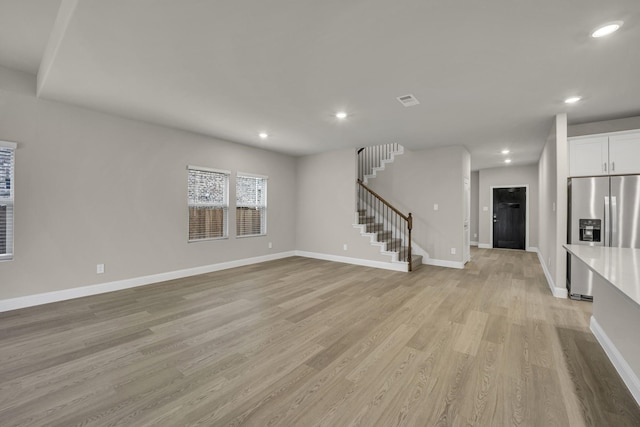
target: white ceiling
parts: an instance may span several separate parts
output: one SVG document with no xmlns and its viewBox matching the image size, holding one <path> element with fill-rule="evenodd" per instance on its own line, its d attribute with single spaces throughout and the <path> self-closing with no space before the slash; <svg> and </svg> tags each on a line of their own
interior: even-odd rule
<svg viewBox="0 0 640 427">
<path fill-rule="evenodd" d="M 39 77 L 39 96 L 295 155 L 398 141 L 410 149 L 462 144 L 471 152 L 473 170 L 502 165 L 501 148 L 511 148 L 513 165 L 537 162 L 555 114 L 567 111 L 570 123 L 639 115 L 640 107 L 640 0 L 494 0 L 488 1 L 384 0 L 269 0 L 178 0 L 62 0 L 62 11 L 56 20 L 58 0 L 0 0 L 0 65 L 36 74 L 44 58 Z M 613 20 L 625 20 L 622 30 L 606 39 L 593 39 L 588 36 L 597 25 Z M 420 105 L 406 109 L 394 98 L 411 93 L 421 101 Z M 576 94 L 583 96 L 583 101 L 570 107 L 562 102 L 565 97 Z M 332 115 L 342 109 L 350 115 L 342 122 Z M 266 142 L 257 137 L 262 130 L 272 135 Z"/>
<path fill-rule="evenodd" d="M 0 0 L 0 65 L 11 68 L 36 74 L 42 57 L 61 2 L 60 0 Z"/>
</svg>

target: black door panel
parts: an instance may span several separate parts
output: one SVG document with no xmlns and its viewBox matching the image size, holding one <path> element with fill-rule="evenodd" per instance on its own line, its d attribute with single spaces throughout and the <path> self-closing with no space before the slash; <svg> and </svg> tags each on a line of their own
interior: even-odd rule
<svg viewBox="0 0 640 427">
<path fill-rule="evenodd" d="M 513 188 L 495 188 L 493 191 L 493 248 L 525 249 L 526 227 L 526 188 L 522 187 L 515 187 Z"/>
</svg>

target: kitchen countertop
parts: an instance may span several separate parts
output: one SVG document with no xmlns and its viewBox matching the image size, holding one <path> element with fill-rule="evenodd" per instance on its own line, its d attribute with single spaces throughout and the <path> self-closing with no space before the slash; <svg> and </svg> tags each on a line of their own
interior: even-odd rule
<svg viewBox="0 0 640 427">
<path fill-rule="evenodd" d="M 575 245 L 567 244 L 563 245 L 567 251 L 583 262 L 593 271 L 610 283 L 637 304 L 640 305 L 640 249 L 594 246 Z"/>
</svg>

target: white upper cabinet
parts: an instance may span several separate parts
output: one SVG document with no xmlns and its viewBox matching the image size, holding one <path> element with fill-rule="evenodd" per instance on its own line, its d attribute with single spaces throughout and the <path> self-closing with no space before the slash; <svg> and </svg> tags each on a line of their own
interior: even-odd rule
<svg viewBox="0 0 640 427">
<path fill-rule="evenodd" d="M 608 137 L 594 137 L 575 139 L 569 140 L 569 162 L 570 176 L 589 176 L 606 175 L 609 173 L 608 168 Z"/>
<path fill-rule="evenodd" d="M 631 174 L 640 173 L 640 133 L 632 133 L 634 134 L 617 135 L 609 137 L 609 152 L 610 174 L 614 175 L 621 174 Z"/>
<path fill-rule="evenodd" d="M 588 176 L 634 174 L 640 174 L 640 131 L 603 135 L 569 138 L 569 176 Z"/>
</svg>

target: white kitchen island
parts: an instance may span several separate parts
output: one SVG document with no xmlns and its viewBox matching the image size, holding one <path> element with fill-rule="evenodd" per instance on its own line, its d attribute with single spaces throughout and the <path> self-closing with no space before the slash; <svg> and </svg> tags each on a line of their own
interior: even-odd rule
<svg viewBox="0 0 640 427">
<path fill-rule="evenodd" d="M 640 249 L 583 246 L 568 244 L 564 246 L 573 258 L 582 262 L 595 273 L 595 281 L 593 291 L 593 310 L 590 324 L 591 330 L 605 351 L 636 400 L 640 405 Z"/>
</svg>

